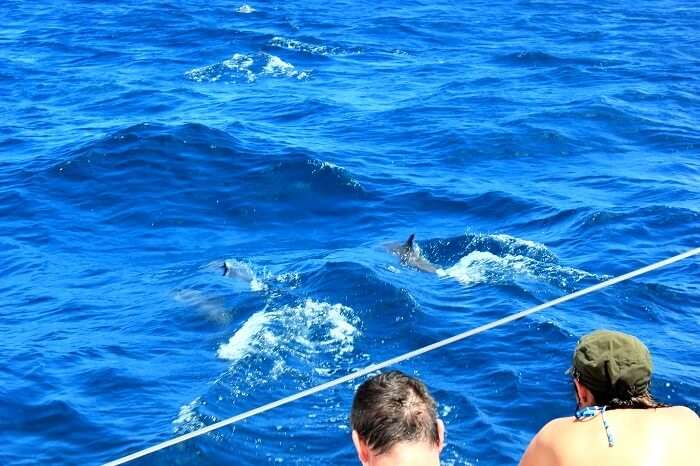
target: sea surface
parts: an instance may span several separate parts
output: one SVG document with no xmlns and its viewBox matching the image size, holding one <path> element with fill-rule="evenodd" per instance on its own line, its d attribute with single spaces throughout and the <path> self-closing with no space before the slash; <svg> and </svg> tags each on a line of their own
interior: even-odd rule
<svg viewBox="0 0 700 466">
<path fill-rule="evenodd" d="M 0 464 L 95 464 L 108 461 L 367 366 L 700 245 L 700 7 L 696 1 L 262 1 L 0 1 Z M 575 404 L 567 370 L 577 338 L 594 328 L 629 331 L 647 342 L 654 359 L 653 393 L 662 401 L 700 409 L 700 260 L 696 258 L 501 327 L 398 365 L 397 369 L 422 378 L 432 391 L 447 429 L 444 465 L 515 465 L 533 434 L 551 417 L 571 415 Z M 347 418 L 357 380 L 133 462 L 160 465 L 357 465 Z M 414 232 L 425 257 L 443 270 L 443 276 L 412 269 L 389 251 Z"/>
</svg>

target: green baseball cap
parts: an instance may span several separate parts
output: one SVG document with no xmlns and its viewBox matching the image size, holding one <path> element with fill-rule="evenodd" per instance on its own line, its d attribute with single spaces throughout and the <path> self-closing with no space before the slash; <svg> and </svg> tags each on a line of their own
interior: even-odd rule
<svg viewBox="0 0 700 466">
<path fill-rule="evenodd" d="M 647 390 L 651 379 L 652 367 L 651 356 L 648 349 L 638 338 L 624 333 L 606 330 L 599 330 L 583 336 L 578 342 L 574 351 L 572 368 L 581 383 L 594 392 L 610 394 L 617 398 L 626 399 L 644 394 Z"/>
</svg>

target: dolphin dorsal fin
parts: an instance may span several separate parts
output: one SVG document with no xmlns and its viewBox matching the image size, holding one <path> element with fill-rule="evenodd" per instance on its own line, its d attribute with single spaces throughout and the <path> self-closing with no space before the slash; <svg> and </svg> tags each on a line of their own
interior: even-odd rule
<svg viewBox="0 0 700 466">
<path fill-rule="evenodd" d="M 415 233 L 414 233 L 410 235 L 406 242 L 404 246 L 413 250 L 414 246 Z"/>
</svg>

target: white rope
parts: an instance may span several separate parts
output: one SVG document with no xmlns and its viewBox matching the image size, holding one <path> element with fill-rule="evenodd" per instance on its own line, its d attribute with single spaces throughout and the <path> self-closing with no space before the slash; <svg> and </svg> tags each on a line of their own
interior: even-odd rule
<svg viewBox="0 0 700 466">
<path fill-rule="evenodd" d="M 583 296 L 664 267 L 695 255 L 700 254 L 700 246 L 683 253 L 602 282 L 575 292 L 505 317 L 390 359 L 366 367 L 341 377 L 234 416 L 189 433 L 179 436 L 113 461 L 107 463 L 103 466 L 114 466 L 123 464 L 232 424 L 292 402 L 312 395 L 379 370 L 399 363 L 475 335 L 522 318 L 551 307 Z"/>
</svg>

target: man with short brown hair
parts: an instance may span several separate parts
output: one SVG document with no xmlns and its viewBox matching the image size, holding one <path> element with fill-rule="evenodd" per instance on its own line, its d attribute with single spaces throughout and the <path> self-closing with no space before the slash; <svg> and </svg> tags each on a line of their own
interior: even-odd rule
<svg viewBox="0 0 700 466">
<path fill-rule="evenodd" d="M 654 400 L 649 391 L 652 369 L 651 357 L 645 345 L 635 337 L 622 333 L 603 330 L 588 334 L 579 340 L 575 350 L 571 370 L 577 401 L 576 416 L 552 420 L 541 429 L 531 442 L 520 462 L 520 466 L 697 466 L 700 462 L 700 422 L 693 410 L 680 406 L 670 407 Z"/>
<path fill-rule="evenodd" d="M 358 388 L 354 398 L 350 419 L 352 429 L 352 438 L 360 460 L 364 466 L 436 466 L 440 465 L 439 456 L 444 444 L 444 425 L 437 416 L 435 403 L 424 384 L 418 380 L 396 371 L 380 374 L 367 380 Z"/>
</svg>

